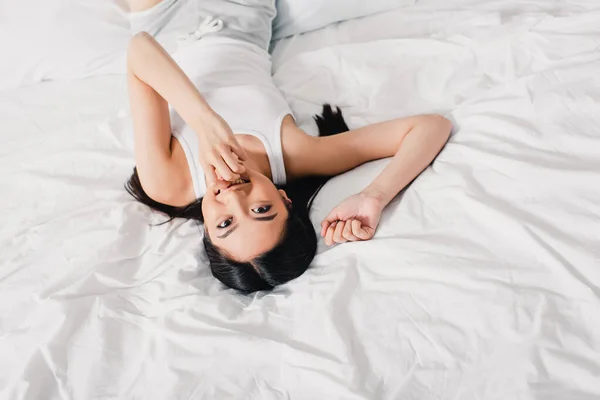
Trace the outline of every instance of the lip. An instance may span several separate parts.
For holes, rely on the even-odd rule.
[[[250,180],[247,178],[243,177],[239,178],[243,180],[246,181],[242,183],[226,182],[221,181],[217,186],[215,189],[215,195],[217,195],[224,192],[228,192],[232,190],[235,190],[241,186],[247,185],[250,184]]]

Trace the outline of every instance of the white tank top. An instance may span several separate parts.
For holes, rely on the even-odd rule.
[[[212,0],[163,0],[146,11],[129,14],[132,33],[146,31],[154,36],[169,50],[174,59],[199,90],[208,103],[230,126],[234,133],[248,134],[258,137],[262,142],[268,156],[274,183],[285,184],[286,177],[281,144],[281,125],[284,117],[292,113],[286,101],[274,84],[271,75],[271,61],[267,50],[271,35],[271,23],[275,13],[275,0],[254,0],[234,1]],[[199,163],[199,148],[196,134],[172,108],[171,121],[172,133],[184,150],[191,173],[195,195],[200,199],[206,192],[205,176]]]
[[[269,53],[253,44],[234,39],[214,36],[209,36],[197,41],[183,44],[173,55],[174,59],[199,90],[213,110],[225,120],[236,134],[247,134],[255,136],[261,140],[268,156],[274,184],[285,184],[286,176],[281,143],[281,127],[284,117],[292,113],[284,97],[274,85],[271,75],[271,63]],[[197,135],[172,108],[171,117],[172,134],[183,147],[192,176],[194,191],[197,198],[204,196],[206,189],[205,176],[199,162],[199,149]]]

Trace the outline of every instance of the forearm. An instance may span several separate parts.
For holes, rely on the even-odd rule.
[[[403,139],[396,153],[386,167],[363,192],[380,200],[382,207],[386,205],[405,187],[423,171],[433,160],[440,151],[448,139],[451,129],[451,123],[442,117],[438,117],[425,123],[415,125]]]
[[[164,49],[147,33],[142,32],[134,37],[131,41],[128,53],[128,72],[151,87],[175,109],[183,119],[187,123],[198,133],[202,121],[213,116],[214,112],[191,81]]]

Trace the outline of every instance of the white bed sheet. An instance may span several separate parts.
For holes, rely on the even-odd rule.
[[[319,30],[274,41],[271,46],[274,68],[278,69],[283,63],[301,53],[341,44],[358,43],[395,38],[444,38],[464,32],[472,32],[479,27],[501,24],[509,21],[516,16],[520,19],[524,13],[534,18],[543,18],[547,16],[557,16],[583,13],[587,11],[599,10],[600,6],[596,0],[580,0],[567,2],[536,0],[531,1],[521,0],[454,0],[446,2],[439,0],[418,0],[415,6],[396,9],[370,16],[334,24]]]
[[[28,85],[50,80],[70,80],[112,74],[122,74],[125,70],[127,45],[131,36],[127,14],[127,0],[107,0],[99,1],[77,0],[2,0],[0,4],[0,48],[2,56],[0,63],[0,89],[4,89]]]
[[[455,22],[444,12],[436,13],[434,2],[422,31],[405,38],[353,43],[290,55],[277,66],[275,78],[305,128],[314,131],[310,117],[324,100],[342,106],[351,127],[417,112],[443,112],[455,121],[455,133],[435,163],[386,210],[375,240],[322,249],[312,268],[297,280],[271,293],[245,297],[222,289],[208,273],[200,249],[200,235],[195,223],[179,221],[151,227],[162,218],[130,200],[121,187],[133,167],[132,138],[119,133],[128,122],[124,78],[112,77],[65,83],[49,83],[0,93],[0,355],[0,399],[419,399],[596,399],[600,397],[600,119],[600,12],[585,2],[572,2],[551,12],[539,1],[526,1],[527,14],[507,13],[492,2],[462,30],[441,29]],[[318,197],[313,214],[315,224],[340,199],[364,185],[386,162],[379,160],[332,180]],[[382,29],[381,16],[359,22],[363,29]]]

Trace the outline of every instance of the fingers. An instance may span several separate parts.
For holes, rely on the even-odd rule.
[[[353,234],[352,229],[352,223],[356,220],[350,220],[345,222],[344,228],[342,233],[342,237],[348,241],[358,241],[360,240],[357,236]]]
[[[231,171],[237,174],[241,174],[246,170],[244,166],[240,164],[240,161],[238,157],[228,146],[224,146],[221,150],[221,156]]]
[[[352,228],[354,220],[349,220],[347,221],[335,221],[331,223],[323,224],[322,227],[321,236],[323,236],[325,240],[325,244],[328,246],[335,244],[340,244],[345,243],[351,241],[358,241],[363,240],[353,233]]]
[[[337,214],[337,210],[335,209],[330,212],[330,213],[321,223],[321,236],[324,237],[328,228],[330,225],[338,220]]]
[[[321,223],[321,231],[320,235],[321,237],[325,237],[327,230],[331,223],[325,220],[324,219]]]
[[[326,221],[330,223],[339,220],[341,220],[341,216],[337,207],[336,207],[328,214],[324,221]]]
[[[232,150],[232,148],[227,145],[223,145],[216,149],[214,149],[209,160],[208,164],[214,167],[215,179],[229,181],[234,181],[240,177],[240,174],[245,172],[246,168],[240,164],[240,161],[238,157]]]
[[[340,244],[348,242],[361,241],[369,240],[373,238],[375,230],[370,227],[362,225],[361,221],[354,219],[346,221],[334,221],[330,223],[326,221],[322,222],[321,236],[324,237],[325,243],[328,247],[334,244]]]
[[[239,174],[233,172],[229,167],[225,161],[218,154],[214,158],[212,163],[217,173],[222,179],[230,182],[235,180],[239,178]]]
[[[237,143],[237,140],[235,143],[231,144],[231,148],[233,153],[242,161],[246,161],[248,157],[246,152],[244,148]]]
[[[217,171],[215,170],[214,172],[217,179],[217,180],[221,180],[222,181],[223,179]],[[214,168],[213,169],[214,171]]]
[[[342,233],[347,222],[341,221],[340,221],[336,224],[335,229],[333,235],[333,241],[336,243],[346,243],[347,241],[342,235]]]
[[[208,168],[204,168],[207,187],[215,186],[217,179],[221,179],[218,177],[214,167],[213,167],[209,165]]]
[[[333,223],[329,225],[326,231],[325,236],[325,244],[328,246],[330,246],[334,244],[333,237],[335,229],[336,224],[334,221]]]
[[[353,220],[352,223],[352,233],[356,236],[361,240],[368,240],[372,238],[375,231],[368,227],[363,226],[361,222],[357,220]]]

